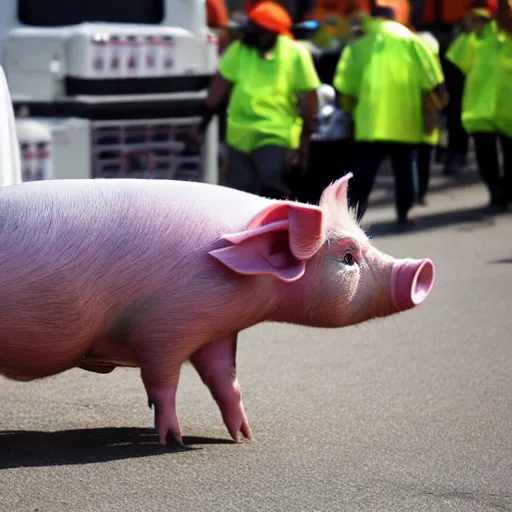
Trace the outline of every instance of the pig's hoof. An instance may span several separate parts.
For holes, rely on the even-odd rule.
[[[167,446],[168,437],[172,438],[175,442],[184,446],[181,434],[179,423],[177,417],[175,403],[176,387],[168,388],[149,388],[147,391],[149,408],[154,406],[155,412],[155,428],[159,437],[159,441],[162,446]]]
[[[242,436],[242,440],[244,439],[249,441],[252,440],[252,435],[251,431],[242,402],[229,404],[224,404],[220,407],[224,422],[231,436],[235,443],[240,443],[240,433]]]
[[[172,444],[178,445],[184,448],[185,447],[177,420],[172,418],[167,421],[166,418],[159,418],[157,414],[156,423],[156,427],[159,437],[159,441],[162,446],[168,446],[168,440],[172,440]]]
[[[228,426],[228,430],[232,438],[235,443],[239,443],[244,440],[248,441],[252,441],[252,435],[250,427],[247,421],[246,421],[239,426],[233,428],[233,427]],[[240,433],[242,437],[240,439]]]
[[[175,439],[171,434],[168,434],[166,440],[166,447],[171,450],[175,449],[180,450],[185,450],[189,451],[194,449],[190,446],[188,446],[182,441],[180,442]]]
[[[157,425],[157,430],[159,438],[159,443],[163,446],[179,446],[183,448],[186,447],[183,441],[180,431],[179,426],[172,426],[168,427],[160,425]]]

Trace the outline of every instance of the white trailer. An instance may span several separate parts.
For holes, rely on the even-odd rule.
[[[201,149],[192,135],[199,122],[198,111],[218,62],[217,36],[207,28],[205,0],[91,0],[76,2],[65,0],[1,0],[0,5],[0,47],[3,51],[2,65],[6,76],[15,113],[23,180],[79,178],[142,177],[218,182],[218,129],[216,119],[210,126]]]

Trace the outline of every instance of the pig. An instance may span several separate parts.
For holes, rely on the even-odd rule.
[[[121,179],[53,180],[17,184],[0,189],[0,367],[0,375],[19,381],[42,379],[75,368],[105,374],[117,367],[138,367],[153,416],[160,444],[184,443],[176,412],[176,392],[183,363],[190,362],[216,402],[233,441],[252,438],[235,369],[238,332],[262,322],[277,322],[336,329],[404,311],[424,303],[434,284],[435,269],[431,259],[395,259],[373,247],[348,205],[347,192],[350,173],[325,188],[318,205],[273,200],[217,185],[169,180]]]

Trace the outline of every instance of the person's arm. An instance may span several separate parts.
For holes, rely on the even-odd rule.
[[[230,95],[232,88],[238,77],[240,43],[233,43],[220,60],[218,71],[213,78],[209,88],[207,97],[201,106],[199,114],[202,118],[200,129],[200,134],[205,132],[212,118],[216,115]]]
[[[449,96],[445,82],[443,82],[434,88],[431,92],[435,99],[436,105],[437,110],[443,110],[447,106],[449,102]]]
[[[428,45],[418,37],[413,40],[413,52],[416,58],[417,68],[417,72],[419,73],[420,85],[424,92],[433,96],[434,103],[437,103],[439,109],[444,108],[449,100],[445,82],[444,74],[438,57],[428,46]]]
[[[297,56],[296,67],[296,71],[294,79],[295,91],[303,96],[301,103],[300,114],[303,120],[303,125],[301,135],[299,153],[299,166],[306,168],[309,161],[309,152],[311,136],[313,132],[319,108],[318,101],[317,90],[321,83],[313,62],[313,57],[306,48],[300,48]]]
[[[432,50],[419,36],[411,41],[413,52],[413,56],[416,57],[416,72],[418,73],[420,86],[423,93],[423,122],[425,134],[431,134],[435,128],[438,122],[438,114],[447,106],[449,99],[444,76],[438,56]]]
[[[302,133],[307,136],[311,135],[313,131],[318,111],[319,105],[317,93],[316,89],[311,91],[310,91],[303,96],[301,107],[301,116],[303,120],[303,126]]]
[[[304,94],[301,103],[300,113],[303,123],[300,140],[299,150],[296,157],[294,164],[306,169],[309,163],[310,147],[311,137],[313,133],[318,112],[319,105],[317,93],[316,89]]]
[[[233,84],[225,79],[218,71],[214,76],[210,85],[207,97],[201,106],[199,114],[202,118],[200,126],[200,133],[204,133],[208,127],[213,117],[218,113],[228,97],[231,91]]]

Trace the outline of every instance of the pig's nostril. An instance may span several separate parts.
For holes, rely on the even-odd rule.
[[[415,305],[421,304],[428,296],[433,286],[435,277],[435,271],[433,263],[429,260],[425,260],[418,269],[415,275],[411,291],[411,297]]]
[[[426,300],[433,286],[435,278],[435,269],[431,260],[427,259],[423,260],[403,260],[396,263],[393,268],[392,279],[392,293],[393,301],[398,310],[404,310],[412,308],[419,305]]]

